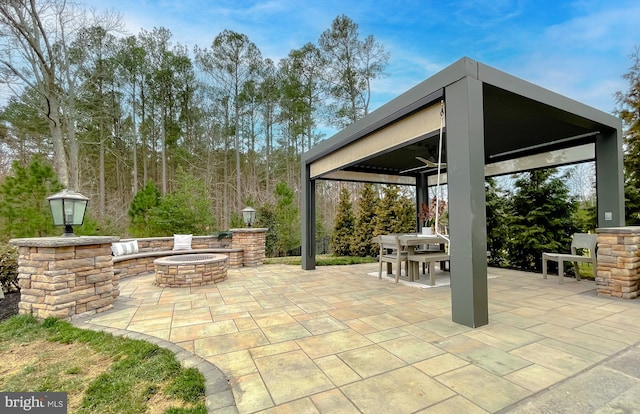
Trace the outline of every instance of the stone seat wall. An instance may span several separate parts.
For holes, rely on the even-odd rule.
[[[160,256],[206,252],[228,255],[229,267],[258,266],[264,262],[266,228],[250,228],[246,229],[231,229],[232,239],[215,236],[193,236],[192,249],[173,251],[173,237],[137,239],[140,252],[136,254],[113,257],[111,244],[119,240],[118,236],[91,236],[12,239],[9,243],[19,247],[18,268],[18,277],[21,290],[20,314],[30,314],[39,319],[50,317],[67,319],[79,314],[101,312],[112,308],[114,300],[119,296],[119,278],[155,271],[153,260]]]

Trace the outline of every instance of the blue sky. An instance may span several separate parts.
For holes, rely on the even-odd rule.
[[[636,45],[640,46],[640,0],[579,0],[575,1],[519,0],[465,0],[461,1],[377,0],[325,0],[321,1],[289,0],[248,1],[244,0],[85,0],[86,4],[100,10],[108,9],[122,13],[128,34],[136,34],[143,28],[165,27],[173,33],[174,42],[190,46],[210,47],[213,38],[225,28],[247,35],[259,48],[264,56],[276,61],[308,42],[315,42],[336,16],[344,14],[357,23],[361,38],[372,34],[390,54],[387,76],[373,83],[372,110],[383,104],[462,57],[467,56],[506,72],[610,113],[615,107],[614,92],[629,89],[622,77],[629,69],[632,63],[629,57]]]

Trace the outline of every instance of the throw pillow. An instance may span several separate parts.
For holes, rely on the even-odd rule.
[[[191,250],[192,234],[187,234],[183,235],[179,234],[174,234],[174,243],[173,250]]]
[[[138,251],[138,243],[136,239],[132,241],[124,242],[115,242],[111,244],[112,252],[114,256],[121,256],[121,255],[137,253]]]

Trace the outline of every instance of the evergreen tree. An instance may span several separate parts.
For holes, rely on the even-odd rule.
[[[512,197],[511,210],[512,220],[510,224],[509,251],[509,261],[512,266],[525,270],[541,271],[541,255],[543,251],[560,252],[568,252],[572,234],[577,230],[572,217],[576,209],[576,202],[569,194],[565,181],[566,177],[553,177],[557,170],[553,169],[539,170],[526,173],[515,182],[516,192]]]
[[[58,181],[52,166],[37,156],[28,166],[24,167],[18,161],[14,161],[12,166],[13,176],[7,176],[0,187],[0,213],[3,237],[7,239],[29,237],[39,237],[56,234],[52,221],[47,197],[61,190],[63,186]]]
[[[176,189],[170,193],[160,198],[159,205],[151,210],[151,221],[153,234],[159,236],[176,234],[206,234],[215,230],[216,224],[212,214],[204,181],[179,169],[176,179]]]
[[[576,224],[577,230],[584,233],[593,233],[597,225],[597,218],[596,203],[589,201],[578,202],[577,208],[573,220]]]
[[[415,221],[416,213],[411,201],[405,197],[401,197],[399,187],[395,185],[383,186],[383,196],[377,205],[373,237],[382,234],[403,233],[416,231],[415,226]]]
[[[624,134],[625,152],[624,162],[625,184],[625,212],[627,225],[640,225],[640,219],[640,45],[637,45],[631,56],[633,63],[628,73],[622,77],[628,81],[629,88],[628,92],[616,92],[616,98],[618,105],[617,112],[622,119],[625,130]]]
[[[351,255],[351,250],[352,238],[354,231],[354,225],[355,221],[352,204],[349,191],[343,187],[340,192],[339,198],[338,209],[335,220],[334,230],[331,237],[330,245],[334,254],[338,256],[347,256]]]
[[[265,253],[267,257],[273,257],[277,255],[277,248],[279,240],[279,235],[277,231],[277,217],[274,205],[266,203],[257,208],[256,219],[256,227],[268,228],[267,229],[265,244]]]
[[[508,225],[505,219],[507,212],[509,200],[500,194],[501,190],[494,179],[487,177],[485,186],[486,192],[486,212],[487,234],[487,249],[490,253],[489,264],[496,266],[503,265],[506,259],[506,245],[508,233]]]
[[[293,190],[284,182],[279,182],[276,186],[274,193],[277,201],[276,206],[276,220],[278,239],[277,251],[278,255],[282,255],[296,247],[300,246],[300,226],[298,210],[295,204],[295,198]]]
[[[371,256],[375,256],[378,252],[378,248],[372,241],[372,236],[375,230],[376,207],[379,201],[379,198],[376,193],[372,184],[368,183],[364,186],[359,196],[353,236],[353,243],[351,249],[353,255],[362,257]]]
[[[136,237],[148,237],[153,235],[152,232],[153,226],[151,221],[153,209],[157,208],[160,202],[160,191],[152,181],[148,181],[142,190],[136,193],[130,205],[128,212],[130,219],[130,226],[129,230],[132,235]]]

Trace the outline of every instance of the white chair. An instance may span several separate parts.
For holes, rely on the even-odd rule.
[[[564,268],[563,263],[566,261],[573,262],[576,275],[576,280],[580,281],[580,276],[578,262],[582,262],[591,263],[595,277],[597,270],[597,234],[575,233],[573,236],[571,246],[571,254],[557,253],[553,253],[543,252],[542,257],[543,278],[547,279],[547,261],[553,261],[558,263],[558,270],[559,282],[561,285],[564,281]],[[585,255],[578,254],[578,249],[587,249],[588,253]]]
[[[395,281],[398,282],[401,273],[402,261],[405,265],[405,272],[408,276],[408,265],[407,252],[402,250],[398,237],[394,235],[380,235],[378,238],[380,248],[379,257],[379,278],[381,278],[383,262],[387,263],[387,274],[392,274],[392,267],[394,263],[396,267],[396,276]]]

